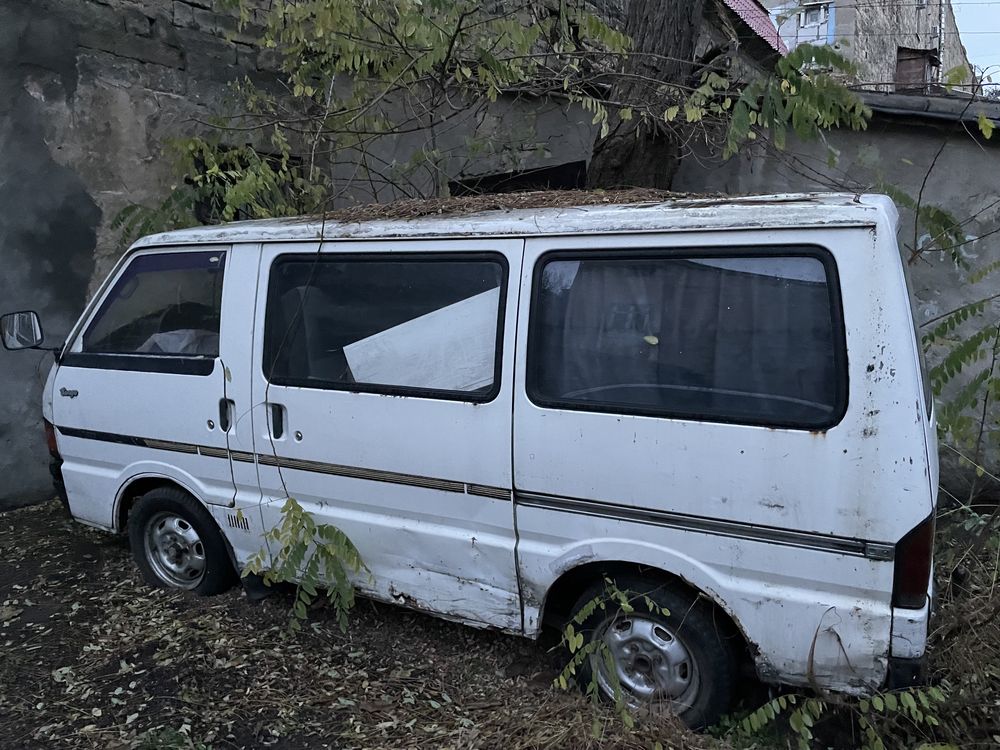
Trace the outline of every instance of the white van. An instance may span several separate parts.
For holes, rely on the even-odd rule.
[[[475,625],[536,638],[544,624],[562,624],[611,578],[625,592],[648,595],[670,612],[599,610],[586,621],[583,633],[609,647],[619,682],[635,701],[669,701],[692,726],[712,722],[728,709],[742,663],[766,681],[858,692],[915,681],[927,640],[938,463],[934,417],[896,239],[897,210],[882,196],[789,195],[544,208],[366,221],[279,220],[182,230],[143,238],[127,252],[73,329],[48,377],[43,408],[70,511],[80,523],[129,534],[137,562],[150,582],[211,595],[235,583],[235,571],[260,550],[287,496],[352,539],[372,575],[357,581],[362,593]],[[2,337],[8,349],[37,346],[42,333],[31,312],[5,316]],[[594,673],[605,691],[617,681],[602,660]]]

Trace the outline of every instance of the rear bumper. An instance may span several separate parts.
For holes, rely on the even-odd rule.
[[[889,690],[903,689],[924,684],[927,678],[926,658],[923,656],[916,658],[889,657],[888,676],[886,687]]]
[[[890,655],[895,657],[911,659],[923,657],[926,648],[931,607],[929,596],[927,602],[923,608],[919,610],[892,608],[892,621]]]
[[[928,594],[925,606],[919,610],[892,608],[892,631],[887,683],[887,689],[900,689],[922,684],[926,679],[926,651],[931,613],[933,609],[934,593],[933,586],[929,586]]]

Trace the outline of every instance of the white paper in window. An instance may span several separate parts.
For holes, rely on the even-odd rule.
[[[345,346],[344,351],[355,382],[454,391],[471,391],[490,385],[493,381],[500,291],[497,287]]]
[[[814,283],[826,283],[826,272],[822,262],[814,258],[806,257],[775,257],[773,258],[748,258],[690,259],[691,262],[737,272]]]

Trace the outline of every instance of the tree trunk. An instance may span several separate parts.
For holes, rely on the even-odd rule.
[[[624,31],[633,41],[632,53],[625,63],[625,76],[615,77],[610,96],[611,101],[625,103],[646,101],[653,91],[652,80],[685,85],[694,65],[693,60],[703,18],[705,0],[628,0]],[[622,121],[615,112],[609,116],[610,134],[596,141],[587,176],[588,186],[605,188],[627,186],[669,188],[678,164],[680,152],[677,136],[666,128],[636,118],[630,121]],[[663,109],[673,103],[664,98]]]

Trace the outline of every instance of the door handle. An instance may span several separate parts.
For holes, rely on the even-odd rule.
[[[282,439],[285,429],[285,410],[282,405],[275,403],[269,403],[267,407],[268,409],[269,422],[272,439]]]
[[[229,399],[224,398],[219,400],[219,423],[220,429],[224,432],[229,432],[231,425],[235,405],[233,401]]]

